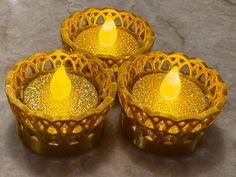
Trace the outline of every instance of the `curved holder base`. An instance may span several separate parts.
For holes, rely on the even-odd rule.
[[[50,145],[44,142],[42,142],[30,134],[30,130],[24,127],[19,123],[17,123],[17,128],[18,134],[25,146],[32,150],[34,152],[41,154],[52,156],[67,156],[79,154],[83,153],[91,149],[97,144],[101,137],[104,128],[103,123],[102,123],[84,135],[81,136],[80,141],[79,143],[73,145],[65,144],[65,143],[61,145]]]
[[[191,152],[198,148],[201,144],[204,137],[204,131],[196,132],[198,133],[180,134],[166,134],[162,132],[157,133],[159,134],[154,134],[153,132],[139,124],[138,122],[133,119],[127,117],[127,115],[123,112],[121,116],[121,125],[122,131],[128,140],[131,142],[140,149],[154,153],[165,155],[177,155],[186,154]]]

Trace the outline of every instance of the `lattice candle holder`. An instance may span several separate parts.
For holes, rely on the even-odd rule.
[[[119,11],[115,9],[111,8],[98,9],[96,8],[90,8],[80,12],[76,12],[68,18],[63,21],[61,28],[61,37],[63,48],[69,51],[80,51],[87,52],[99,58],[105,62],[109,67],[113,68],[116,73],[118,68],[124,61],[128,60],[130,56],[140,53],[144,53],[150,51],[154,42],[154,33],[151,27],[144,19],[133,14],[127,11]],[[113,43],[108,45],[102,45],[102,42],[110,42],[114,39]],[[108,31],[112,29],[112,33]],[[105,35],[105,40],[103,36],[101,35]]]
[[[116,94],[116,87],[115,76],[112,70],[107,68],[106,64],[96,58],[77,53],[69,53],[59,50],[48,53],[37,53],[17,63],[13,69],[8,74],[6,78],[6,84],[5,89],[11,109],[16,116],[18,133],[24,144],[32,150],[41,154],[61,156],[64,155],[70,155],[84,152],[92,148],[99,140],[101,136],[105,117],[112,105]],[[57,76],[60,76],[59,81],[56,86],[56,94],[60,87],[60,82],[63,82],[62,89],[67,88],[66,79],[62,80],[63,74],[58,72],[63,66],[71,83],[71,90],[69,96],[61,100],[54,97],[50,89],[53,90],[52,84]]]
[[[121,120],[122,129],[127,138],[134,144],[141,149],[162,154],[181,154],[190,152],[196,149],[202,142],[206,129],[213,123],[223,106],[226,100],[227,90],[225,85],[217,71],[209,67],[202,60],[189,58],[182,54],[178,53],[167,54],[160,52],[152,52],[146,55],[142,54],[133,57],[133,60],[125,62],[120,68],[118,74],[118,91],[119,99],[123,109]],[[176,98],[170,99],[162,95],[162,92],[167,93],[169,89],[165,86],[169,84],[170,88],[174,85],[177,87],[177,79],[173,77],[178,75],[179,79],[179,83],[182,83]],[[169,94],[169,96],[175,92],[174,88],[171,88]],[[178,73],[173,73],[177,67]]]

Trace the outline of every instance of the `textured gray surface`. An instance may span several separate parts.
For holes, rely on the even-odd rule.
[[[143,0],[98,0],[46,0],[42,1],[36,0],[0,0],[0,100],[0,177],[6,177],[53,176],[57,177],[74,176],[122,177],[145,176],[197,176],[220,177],[231,177],[236,176],[236,63],[236,0]],[[6,73],[16,61],[35,52],[60,48],[59,30],[61,21],[75,10],[82,10],[91,6],[100,7],[109,6],[129,10],[147,19],[155,30],[157,39],[153,49],[169,52],[174,51],[183,52],[189,56],[196,56],[203,59],[211,66],[215,67],[220,73],[228,85],[229,97],[227,104],[214,125],[209,129],[207,138],[199,149],[192,154],[180,157],[163,157],[142,152],[126,141],[121,135],[118,123],[120,109],[118,104],[110,111],[104,136],[100,144],[90,152],[77,157],[63,158],[53,158],[36,155],[24,147],[16,134],[14,116],[8,106],[4,92],[4,78]]]

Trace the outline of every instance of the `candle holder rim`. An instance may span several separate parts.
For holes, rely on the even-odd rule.
[[[70,16],[64,19],[61,25],[61,29],[60,30],[61,34],[61,38],[72,46],[73,50],[75,50],[92,55],[98,58],[103,58],[115,60],[118,60],[131,57],[131,56],[143,53],[152,47],[156,39],[155,36],[154,30],[152,27],[145,19],[140,16],[138,16],[133,13],[126,10],[119,10],[115,8],[110,8],[106,7],[102,8],[90,7],[92,8],[86,8],[85,10],[81,11],[77,11],[73,12]],[[85,13],[91,10],[97,10],[101,11],[108,10],[112,10],[116,12],[122,13],[123,12],[131,14],[133,17],[141,19],[148,27],[150,29],[151,33],[151,34],[148,41],[149,41],[147,46],[141,46],[135,54],[125,54],[116,56],[110,55],[99,54],[95,55],[83,49],[78,48],[78,46],[72,41],[68,38],[66,36],[65,28],[67,20],[68,20],[75,17],[76,15]]]
[[[17,62],[9,72],[7,73],[5,81],[5,92],[7,96],[11,103],[12,103],[20,109],[25,112],[31,116],[41,117],[40,118],[40,119],[49,121],[50,122],[67,122],[72,121],[79,122],[88,117],[98,112],[103,108],[107,106],[112,103],[115,97],[117,89],[117,85],[115,81],[115,76],[113,71],[111,68],[107,68],[107,65],[103,62],[97,58],[88,54],[85,55],[81,53],[75,52],[70,52],[63,50],[57,49],[49,52],[40,52],[33,54],[28,57]],[[12,76],[13,72],[17,70],[20,65],[26,61],[30,61],[31,59],[36,57],[39,56],[47,56],[52,54],[56,52],[61,52],[70,56],[71,55],[75,54],[76,55],[84,56],[87,58],[88,56],[93,58],[89,58],[89,60],[93,60],[104,66],[103,70],[107,72],[114,78],[112,82],[110,84],[111,89],[112,88],[113,92],[94,108],[92,108],[85,112],[77,115],[56,116],[58,117],[65,118],[63,117],[68,117],[68,119],[61,120],[55,120],[52,118],[54,117],[47,114],[37,111],[31,109],[23,103],[18,99],[16,98],[16,94],[14,94],[14,90],[11,86],[10,83]]]
[[[222,79],[220,75],[214,68],[210,67],[202,60],[198,58],[190,58],[183,54],[184,53],[180,53],[174,52],[166,53],[162,51],[153,51],[147,54],[139,54],[131,57],[132,59],[128,61],[125,61],[121,66],[118,71],[118,79],[117,77],[118,85],[118,90],[122,90],[122,92],[126,94],[130,99],[130,103],[133,104],[148,114],[148,115],[153,116],[162,117],[168,120],[170,120],[174,122],[188,121],[190,122],[202,120],[208,116],[210,116],[220,112],[221,108],[222,109],[227,98],[227,87],[225,83]],[[127,66],[128,66],[133,63],[140,58],[145,57],[152,56],[158,54],[162,54],[166,55],[170,57],[172,55],[181,55],[183,56],[190,61],[193,60],[197,60],[203,64],[206,68],[211,70],[216,74],[218,81],[222,84],[223,90],[221,97],[222,102],[223,104],[217,106],[219,107],[211,107],[194,116],[194,118],[189,119],[188,117],[186,120],[186,117],[181,115],[173,115],[165,113],[157,112],[155,112],[150,109],[146,106],[139,103],[137,99],[129,92],[122,81],[123,81],[123,73],[125,73]]]

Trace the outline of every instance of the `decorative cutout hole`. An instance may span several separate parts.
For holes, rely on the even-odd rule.
[[[90,67],[89,69],[88,65],[85,65],[82,70],[82,73],[86,74],[90,74],[91,72]]]
[[[196,70],[193,70],[192,73],[193,76],[196,75],[197,71],[196,73]]]
[[[35,69],[31,66],[28,66],[27,69],[27,75],[32,75],[36,73]]]
[[[52,126],[48,127],[48,130],[47,130],[49,134],[57,134],[57,130]]]
[[[83,18],[81,22],[81,26],[84,27],[88,26],[88,22],[86,18]]]
[[[141,39],[144,40],[146,35],[145,36],[145,31],[143,31],[140,36]]]
[[[136,30],[135,24],[134,23],[130,25],[129,28],[130,31],[135,32]]]
[[[211,106],[210,105],[210,101],[208,97],[209,96],[205,96],[205,107]]]
[[[76,33],[76,29],[74,24],[73,23],[70,27],[70,32],[72,35],[75,31]]]
[[[184,75],[189,75],[190,74],[190,70],[188,65],[187,64],[183,66],[180,70]]]
[[[73,130],[73,131],[71,132],[76,134],[82,131],[84,129],[79,125],[77,125]]]
[[[44,130],[44,128],[43,124],[39,121],[39,123],[38,121],[36,125],[37,129],[38,129],[42,131]]]
[[[55,55],[51,56],[52,59],[54,60],[58,57]]]
[[[155,68],[158,69],[159,63],[160,62],[155,62]]]
[[[162,131],[166,129],[166,125],[164,121],[160,121],[158,125],[157,124],[159,131]]]
[[[122,25],[121,21],[119,17],[116,17],[114,21],[116,25],[117,26],[121,26]]]
[[[145,122],[145,126],[151,129],[155,128],[154,127],[152,121],[149,119],[148,118]]]
[[[21,77],[17,75],[16,77],[16,81],[15,79],[17,85],[19,85],[17,86],[21,85],[22,81]]]
[[[178,127],[175,125],[174,125],[169,129],[168,133],[175,134],[177,134],[179,131]]]
[[[60,57],[63,61],[66,57],[65,55],[61,55]]]
[[[91,139],[96,135],[94,133],[90,133],[88,136],[89,139]]]
[[[73,141],[68,144],[71,146],[75,145],[79,143],[78,141]]]
[[[125,28],[128,24],[126,20],[125,21],[124,19],[123,25]]]
[[[28,118],[27,120],[26,118],[25,123],[28,127],[32,129],[33,127],[32,122],[31,124],[31,120],[30,122]]]
[[[210,91],[213,96],[215,96],[216,92],[216,86],[215,86],[211,88]]]
[[[182,129],[183,132],[189,132],[189,131],[191,127],[190,128],[189,124],[186,124]]]
[[[96,21],[97,24],[102,25],[105,21],[104,17],[103,16],[99,16]]]
[[[44,65],[44,69],[47,70],[51,70],[53,67],[52,61],[51,60],[47,60]]]
[[[65,63],[65,67],[68,68],[72,68],[73,66],[72,62],[70,61],[72,60],[66,60]]]
[[[36,65],[39,71],[41,71],[41,64],[39,63]]]
[[[174,57],[170,57],[171,61],[175,61],[177,59]]]
[[[37,136],[33,135],[32,137],[31,135],[31,139],[33,139],[35,141],[39,142],[39,140]]]
[[[170,62],[167,60],[163,62],[161,68],[161,69],[165,70],[169,70],[170,68]]]
[[[150,62],[147,62],[144,66],[144,71],[151,71],[152,70],[152,66]]]
[[[24,89],[21,87],[19,90],[18,96],[20,100],[23,100],[24,96]]]
[[[195,127],[192,131],[192,132],[196,132],[200,130],[201,130],[202,126],[203,125],[199,123],[196,127],[195,125]]]
[[[93,16],[91,19],[90,17],[90,21],[93,25],[95,20]]]
[[[186,123],[185,121],[181,121],[181,123],[180,121],[178,125],[182,127],[187,124]]]
[[[58,60],[55,62],[57,67],[61,66],[61,62],[62,61]]]
[[[144,137],[146,138],[144,139],[148,139],[147,140],[152,142],[153,140],[154,139],[150,136],[148,135]]]
[[[48,143],[48,145],[53,146],[58,146],[59,144],[56,140],[52,140],[54,141]]]
[[[68,131],[68,127],[65,123],[61,128],[61,132],[64,134],[66,134]]]
[[[198,78],[198,82],[199,81],[204,84],[205,84],[206,79],[205,74],[201,74]]]

